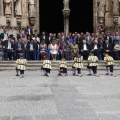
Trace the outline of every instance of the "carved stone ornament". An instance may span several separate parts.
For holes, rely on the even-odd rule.
[[[64,17],[69,17],[70,13],[70,9],[64,9],[63,12]]]

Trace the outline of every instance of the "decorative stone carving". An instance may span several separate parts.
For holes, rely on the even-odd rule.
[[[29,12],[30,24],[33,25],[35,24],[35,12],[36,14],[35,7],[35,0],[29,0]]]
[[[70,13],[70,9],[64,9],[63,12],[64,17],[69,17]]]
[[[8,21],[9,20],[10,20],[12,13],[12,0],[4,0],[5,10],[5,15]]]

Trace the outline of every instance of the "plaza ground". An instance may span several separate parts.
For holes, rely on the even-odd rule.
[[[83,77],[72,76],[72,72],[69,72],[69,76],[65,77],[57,77],[58,72],[51,71],[51,77],[45,77],[42,72],[38,71],[26,71],[25,78],[20,78],[15,76],[15,71],[0,71],[0,120],[120,120],[120,74],[119,70],[114,72],[118,74],[117,77],[105,76],[105,71],[99,71],[100,77],[91,76],[91,77],[86,75],[87,72],[83,71]]]

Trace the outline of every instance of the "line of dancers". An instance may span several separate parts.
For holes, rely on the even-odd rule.
[[[87,68],[89,72],[88,75],[92,75],[98,77],[99,77],[99,74],[97,72],[97,68],[99,60],[97,56],[96,57],[92,51],[89,55],[88,59],[87,63],[88,62]],[[76,76],[82,77],[82,75],[81,71],[83,67],[83,56],[82,56],[77,53],[76,52],[72,66],[73,77],[74,76],[78,75]],[[110,75],[114,77],[117,76],[114,73],[114,67],[113,69],[114,64],[114,60],[113,57],[109,56],[108,53],[105,53],[104,56],[104,60],[106,68],[106,75]],[[16,68],[16,74],[17,72],[16,76],[24,77],[25,69],[26,63],[27,65],[27,60],[23,58],[23,54],[20,54],[20,58],[18,60],[17,58],[16,65],[17,63]],[[44,56],[43,64],[41,68],[41,69],[44,73],[44,75],[50,77],[50,73],[52,68],[52,64],[51,60],[48,59],[48,56]],[[59,63],[59,71],[58,76],[66,76],[68,75],[67,70],[68,66],[67,68],[67,62],[65,58],[62,58],[60,62]],[[20,71],[20,76],[19,73],[18,72]],[[76,73],[77,70],[77,75]],[[110,73],[109,71],[110,69]]]

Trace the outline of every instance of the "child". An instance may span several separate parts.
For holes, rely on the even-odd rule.
[[[17,74],[16,76],[19,76],[18,71],[20,71],[20,76],[21,78],[24,77],[25,65],[27,64],[27,60],[23,58],[23,54],[22,53],[18,56],[20,56],[19,60],[18,58],[16,62],[17,64],[16,70]]]
[[[74,59],[74,63],[72,67],[74,71],[73,75],[75,75],[76,70],[77,68],[78,76],[82,77],[81,70],[82,67],[83,69],[83,62],[82,64],[83,58],[83,56],[80,56],[77,52],[75,56],[76,56]]]
[[[43,65],[43,69],[45,73],[46,76],[47,74],[48,78],[50,76],[50,72],[52,68],[51,66],[51,62],[48,58],[48,56],[44,56]]]
[[[114,64],[114,60],[113,57],[109,56],[108,53],[105,53],[104,56],[105,56],[104,59],[107,72],[106,75],[109,75],[108,69],[110,68],[110,75],[115,77],[116,76],[113,72],[114,67],[113,69]]]
[[[98,66],[97,62],[99,61],[97,56],[96,56],[91,52],[88,58],[88,66],[87,67],[89,71],[89,74],[87,75],[92,75],[91,72],[91,68],[93,72],[93,75],[99,77],[99,75],[97,75],[97,66]]]
[[[65,59],[66,58],[62,58],[60,62],[59,63],[60,70],[58,75],[67,76],[67,63]]]

